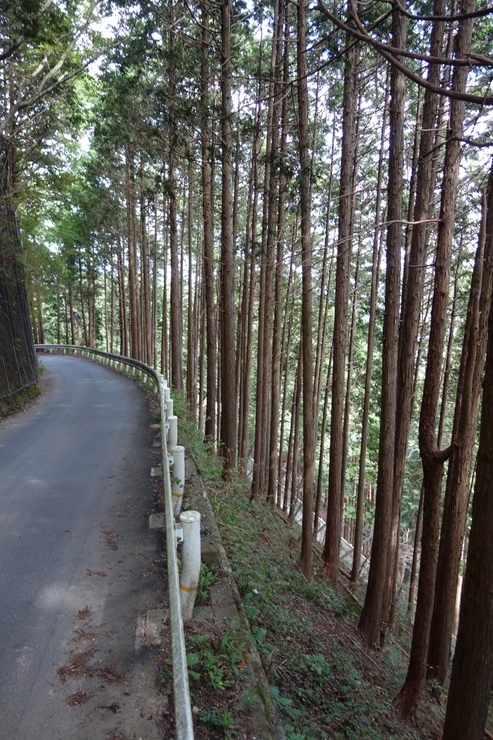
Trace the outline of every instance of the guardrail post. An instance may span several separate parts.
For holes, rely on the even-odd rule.
[[[177,417],[173,415],[168,417],[167,421],[168,425],[168,446],[170,449],[177,446],[178,442],[177,433]]]
[[[173,457],[173,467],[171,476],[172,484],[173,510],[175,518],[179,515],[182,503],[185,480],[185,447],[178,445],[170,449]]]
[[[193,609],[198,587],[200,573],[201,553],[200,524],[200,513],[197,511],[187,511],[180,514],[180,520],[183,530],[182,563],[180,582],[180,587],[182,618],[184,622],[189,621],[192,617]]]
[[[173,399],[169,398],[166,401],[166,413],[168,420],[170,416],[173,416]]]

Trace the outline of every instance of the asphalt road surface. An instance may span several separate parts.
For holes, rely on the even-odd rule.
[[[147,609],[159,606],[163,587],[156,535],[147,533],[147,512],[152,507],[150,421],[145,395],[135,384],[111,370],[84,359],[68,356],[46,355],[41,359],[46,369],[43,395],[28,409],[0,423],[0,740],[154,740],[162,737],[158,722],[163,713],[163,698],[158,693],[155,662],[145,640],[144,617]]]

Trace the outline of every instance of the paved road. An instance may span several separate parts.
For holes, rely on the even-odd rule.
[[[29,409],[0,423],[0,738],[12,740],[93,740],[156,739],[161,737],[156,720],[164,710],[157,689],[154,663],[144,639],[143,618],[147,608],[160,605],[162,585],[156,536],[147,533],[147,513],[153,504],[149,475],[152,463],[150,421],[144,396],[136,385],[112,371],[81,358],[50,355],[44,357],[46,391]]]

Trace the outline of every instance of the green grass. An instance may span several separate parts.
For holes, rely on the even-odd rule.
[[[38,397],[40,393],[40,388],[39,384],[33,384],[33,385],[8,397],[0,399],[0,420],[5,418],[10,415],[18,412],[28,403]]]
[[[393,699],[397,695],[405,674],[406,658],[400,647],[401,633],[391,635],[386,648],[377,653],[370,650],[360,639],[357,629],[360,607],[343,592],[335,593],[323,576],[321,563],[316,556],[313,578],[308,583],[299,569],[300,533],[297,527],[289,527],[281,516],[264,501],[250,500],[250,483],[239,473],[226,482],[221,479],[222,465],[211,447],[205,444],[193,423],[187,421],[184,399],[177,399],[174,406],[186,447],[193,455],[206,487],[241,600],[241,607],[250,625],[251,633],[271,687],[272,698],[280,712],[288,740],[332,739],[413,740],[430,737],[429,729],[439,727],[441,710],[426,698],[413,726],[401,720],[393,706]],[[225,670],[225,648],[209,645],[199,649],[192,647],[198,657],[197,672],[211,671],[215,660],[220,670]],[[229,654],[243,655],[241,646]],[[228,672],[233,668],[235,660],[229,659]]]

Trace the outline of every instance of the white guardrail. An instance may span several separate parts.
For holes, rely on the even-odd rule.
[[[193,725],[189,690],[187,661],[183,626],[180,582],[176,549],[176,534],[174,508],[172,486],[168,459],[168,447],[166,437],[167,399],[169,400],[169,390],[163,375],[150,366],[133,359],[91,348],[62,344],[36,344],[36,350],[53,351],[68,351],[75,354],[85,354],[94,355],[118,364],[133,368],[151,378],[157,386],[160,406],[161,422],[164,499],[167,552],[170,622],[171,632],[175,724],[176,740],[193,740]],[[176,417],[171,416],[172,432],[175,436],[176,446]]]

